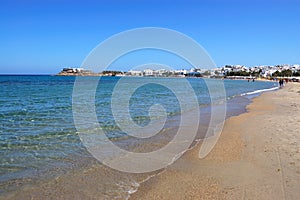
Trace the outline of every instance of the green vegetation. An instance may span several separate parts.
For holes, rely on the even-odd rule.
[[[205,71],[202,75],[206,76],[210,76],[212,74],[208,71]]]
[[[277,71],[272,74],[273,77],[289,77],[293,76],[293,72],[289,69],[287,70],[282,70],[281,72]]]
[[[293,72],[293,76],[300,76],[300,70],[296,72]]]
[[[249,76],[252,74],[249,72],[244,71],[240,71],[232,72],[234,71],[229,72],[229,70],[226,74],[226,76]]]

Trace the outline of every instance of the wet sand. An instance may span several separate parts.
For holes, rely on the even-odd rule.
[[[238,116],[232,117],[226,121],[222,134],[217,144],[207,157],[199,160],[198,155],[200,144],[195,148],[188,152],[165,171],[159,175],[143,183],[139,188],[137,192],[131,195],[131,199],[265,199],[300,199],[300,127],[300,83],[288,83],[286,87],[277,91],[265,93],[254,99],[252,103],[247,107],[248,112]]]

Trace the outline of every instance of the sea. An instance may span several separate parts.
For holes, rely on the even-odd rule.
[[[140,184],[164,170],[164,169],[139,175],[120,172],[109,168],[93,157],[81,139],[74,120],[74,88],[77,78],[72,76],[28,75],[0,75],[0,196],[21,192],[24,187],[28,185],[33,188],[37,185],[61,177],[66,177],[84,170],[97,168],[100,179],[95,181],[97,185],[98,199],[127,199],[129,195],[138,190]],[[109,139],[117,144],[120,148],[137,152],[149,152],[160,148],[167,144],[174,136],[179,127],[182,113],[181,106],[190,102],[181,102],[177,94],[188,97],[195,94],[201,115],[200,125],[202,128],[196,136],[193,145],[205,137],[210,137],[205,134],[211,116],[210,111],[213,106],[219,106],[212,104],[212,93],[207,84],[211,85],[215,82],[222,83],[225,90],[226,118],[246,112],[246,107],[252,99],[264,92],[277,89],[277,83],[268,81],[226,80],[195,78],[166,78],[144,77],[79,77],[87,83],[98,83],[94,95],[95,112],[98,124]],[[113,102],[122,104],[122,94],[126,94],[130,97],[127,102],[126,112],[117,112],[121,119],[130,117],[132,122],[140,127],[146,127],[153,120],[159,121],[163,118],[164,125],[157,136],[143,139],[138,139],[134,137],[129,137],[116,121],[112,108]],[[183,79],[190,85],[193,91],[181,86]],[[118,84],[122,84],[122,92],[116,90]],[[187,116],[189,111],[185,109]]]

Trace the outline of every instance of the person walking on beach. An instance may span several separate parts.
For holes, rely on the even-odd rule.
[[[282,88],[284,83],[283,84],[283,79],[279,79],[279,84],[280,88]]]
[[[281,87],[281,79],[280,78],[278,82],[280,89]]]
[[[286,78],[285,80],[285,84],[287,84],[289,80],[289,79]]]

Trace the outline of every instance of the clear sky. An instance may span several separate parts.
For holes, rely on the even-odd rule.
[[[205,48],[218,66],[229,64],[243,64],[248,66],[257,65],[292,64],[300,63],[300,0],[268,0],[264,1],[252,0],[213,0],[197,1],[185,0],[180,1],[174,0],[133,0],[75,1],[54,0],[32,1],[0,0],[0,73],[54,74],[60,71],[62,67],[79,67],[84,59],[95,46],[112,35],[129,29],[143,27],[162,27],[177,30],[193,38]],[[126,63],[119,62],[120,70],[126,70]],[[178,65],[175,58],[173,65]]]

